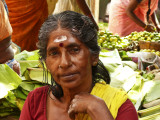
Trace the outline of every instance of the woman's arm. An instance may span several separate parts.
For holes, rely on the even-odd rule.
[[[85,0],[76,0],[77,3],[79,7],[82,11],[84,14],[85,15],[91,18],[92,22],[95,24],[96,24],[97,27],[96,28],[98,31],[98,26],[89,8]]]
[[[136,0],[131,0],[126,9],[126,12],[129,17],[137,24],[143,28],[145,28],[146,24],[142,21],[134,14],[134,10],[136,9],[139,4],[140,3]]]
[[[156,15],[154,11],[153,14],[151,16],[152,21],[154,24],[158,32],[160,32],[160,29],[157,22],[156,21]]]
[[[134,10],[136,9],[139,4],[140,3],[136,0],[131,0],[126,9],[126,13],[130,18],[131,19],[138,25],[145,29],[147,31],[151,32],[155,31],[154,28],[154,26],[145,24],[142,20],[141,20],[134,14]]]

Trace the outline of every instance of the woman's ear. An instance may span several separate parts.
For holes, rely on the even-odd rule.
[[[92,56],[92,66],[96,66],[98,62],[99,58],[99,54],[97,55],[98,54]]]

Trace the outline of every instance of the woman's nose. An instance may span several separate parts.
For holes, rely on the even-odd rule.
[[[70,55],[66,53],[62,53],[60,63],[61,68],[67,68],[71,66],[72,64]]]

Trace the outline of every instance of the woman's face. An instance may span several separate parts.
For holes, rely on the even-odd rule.
[[[46,63],[47,67],[52,75],[55,81],[63,88],[68,88],[68,89],[77,87],[81,86],[85,87],[86,86],[90,86],[92,82],[92,66],[94,61],[95,61],[94,56],[91,56],[91,54],[88,48],[80,41],[76,38],[71,35],[67,30],[58,29],[58,30],[52,32],[50,35],[47,47],[47,52]]]

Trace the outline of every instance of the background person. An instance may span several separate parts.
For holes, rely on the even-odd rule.
[[[110,7],[109,22],[109,31],[113,32],[114,34],[118,33],[121,37],[129,35],[132,32],[136,31],[138,32],[146,30],[146,31],[153,32],[155,31],[155,26],[157,29],[157,31],[160,31],[158,25],[155,20],[155,16],[154,12],[157,8],[158,2],[158,0],[150,0],[150,8],[151,10],[149,16],[151,17],[153,24],[147,23],[147,11],[149,10],[148,5],[149,0],[112,0],[111,3]]]
[[[51,73],[52,77],[51,81],[53,81],[51,85],[41,87],[29,93],[22,110],[20,116],[20,120],[35,120],[39,119],[48,120],[70,120],[75,118],[77,120],[114,120],[112,119],[121,120],[138,120],[137,114],[135,109],[132,103],[127,97],[126,92],[120,90],[109,86],[110,80],[109,74],[102,62],[99,60],[99,56],[100,48],[97,43],[97,32],[95,24],[88,17],[78,13],[71,11],[66,11],[61,13],[50,16],[44,23],[41,28],[39,35],[39,40],[38,44],[40,59],[46,63],[47,70]]]
[[[160,0],[159,0],[158,5],[158,7],[156,11],[156,14],[158,22],[160,23]]]
[[[7,6],[8,4],[9,14],[9,18],[12,28],[13,28],[12,41],[21,47],[21,51],[25,50],[30,51],[36,50],[37,49],[36,44],[40,27],[45,20],[48,16],[48,7],[47,1],[48,0],[6,0]],[[54,6],[51,8],[56,10],[53,11],[57,11],[60,12],[63,10],[69,10],[65,7],[69,6],[71,11],[73,8],[76,12],[78,10],[84,12],[84,14],[89,15],[92,20],[96,23],[85,1],[86,0],[55,0],[52,2],[48,2],[52,4],[48,6]],[[98,26],[97,24],[97,28],[98,30]]]
[[[111,0],[110,0],[106,7],[106,12],[104,16],[104,20],[102,21],[109,23],[109,16],[110,6]]]
[[[62,12],[68,10],[74,11],[85,15],[91,18],[94,23],[96,24],[98,30],[98,26],[93,16],[89,6],[91,6],[91,0],[64,0],[66,1],[62,0],[57,0],[53,2],[56,3],[54,6],[54,7],[53,6],[54,5],[48,5],[51,6],[52,6],[53,7],[53,11],[53,14]]]
[[[8,19],[8,16],[4,5],[2,1],[0,0],[0,64],[8,64],[13,70],[19,74],[20,74],[20,70],[19,63],[15,60],[14,59],[14,53],[13,49],[11,45],[12,41],[11,42],[12,28]]]

